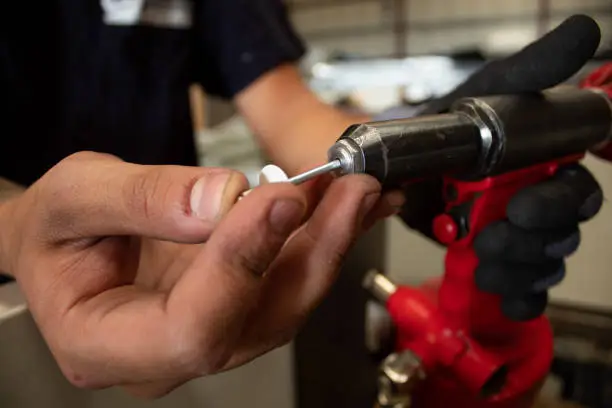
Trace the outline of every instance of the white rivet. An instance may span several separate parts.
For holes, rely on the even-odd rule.
[[[289,179],[288,175],[279,167],[275,165],[268,165],[260,170],[259,175],[259,185],[263,185],[271,183],[287,182]],[[250,189],[241,194],[238,198],[238,202],[239,201],[254,190]]]
[[[286,182],[290,179],[285,172],[279,167],[275,165],[267,165],[260,171],[259,176],[259,183],[260,185],[272,183]]]

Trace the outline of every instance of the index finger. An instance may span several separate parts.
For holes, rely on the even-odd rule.
[[[205,246],[204,251],[199,255],[177,283],[168,299],[167,307],[169,315],[178,322],[178,327],[186,332],[192,357],[202,374],[215,372],[223,367],[239,337],[248,316],[257,305],[269,265],[274,261],[290,235],[302,221],[306,205],[304,194],[296,187],[289,184],[269,184],[256,189],[237,204],[220,223]]]
[[[265,295],[261,299],[256,314],[252,315],[245,330],[241,336],[240,343],[243,347],[241,353],[237,353],[231,362],[231,366],[238,365],[246,361],[251,353],[260,354],[284,343],[292,337],[308,315],[319,303],[333,285],[345,255],[361,231],[361,224],[367,213],[374,207],[380,196],[380,185],[372,177],[361,175],[353,175],[344,177],[333,182],[312,216],[287,244],[283,250],[282,255],[274,262],[272,272],[265,288]]]
[[[559,230],[573,228],[579,223],[594,217],[599,211],[603,203],[603,193],[599,184],[590,172],[581,165],[576,164],[562,168],[551,179],[535,185],[527,187],[517,193],[511,200],[507,208],[507,218],[514,224],[525,229],[555,229]]]

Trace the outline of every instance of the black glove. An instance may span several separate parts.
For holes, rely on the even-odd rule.
[[[547,290],[561,282],[565,276],[565,258],[575,252],[580,243],[579,224],[594,217],[602,207],[603,195],[599,185],[592,175],[581,165],[572,165],[559,170],[553,178],[545,182],[523,189],[513,197],[507,208],[507,219],[490,225],[475,238],[474,248],[479,260],[479,265],[475,273],[476,285],[483,291],[502,295],[502,310],[506,316],[514,320],[526,320],[537,317],[544,312],[548,299]]]
[[[573,165],[560,170],[553,179],[521,190],[511,201],[507,209],[507,218],[484,229],[475,241],[475,249],[480,262],[476,274],[476,284],[481,290],[503,295],[502,309],[505,315],[514,320],[529,320],[544,313],[548,298],[548,290],[562,280],[565,274],[564,259],[576,250],[580,244],[579,224],[594,217],[600,209],[603,201],[601,188],[591,174],[582,166]],[[600,29],[591,18],[579,15],[571,17],[554,30],[517,53],[505,59],[489,63],[451,93],[429,104],[421,114],[446,113],[456,100],[464,97],[538,92],[562,83],[577,73],[596,52],[600,39]],[[433,239],[432,224],[434,217],[444,212],[441,179],[414,184],[406,190],[407,203],[399,215],[407,225]]]

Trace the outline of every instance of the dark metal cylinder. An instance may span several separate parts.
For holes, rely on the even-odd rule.
[[[360,152],[351,156],[353,168],[350,172],[364,172],[375,177],[386,186],[397,186],[415,178],[435,176],[464,172],[472,168],[473,164],[479,160],[481,143],[480,130],[471,119],[462,114],[447,114],[356,125],[348,129],[340,140],[343,151]],[[334,158],[333,152],[330,158]]]
[[[455,111],[463,112],[485,123],[491,134],[491,144],[486,154],[485,166],[476,173],[476,177],[491,176],[576,154],[584,153],[599,144],[609,139],[612,128],[612,110],[609,101],[604,95],[588,90],[572,88],[560,88],[547,91],[539,95],[509,95],[472,98],[461,100],[455,107]]]
[[[586,152],[606,143],[612,143],[612,105],[605,95],[588,89],[558,88],[536,94],[504,95],[460,99],[454,106],[451,113],[398,120],[374,122],[349,127],[329,152],[329,159],[340,161],[343,174],[366,173],[375,177],[386,187],[397,187],[417,179],[434,177],[443,175],[466,179],[479,179]]]

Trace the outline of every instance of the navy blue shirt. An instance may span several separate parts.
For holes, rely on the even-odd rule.
[[[209,94],[229,99],[268,71],[283,63],[296,61],[304,54],[304,46],[290,25],[282,0],[47,0],[42,2],[10,1],[3,6],[0,39],[0,117],[2,141],[0,148],[0,175],[28,186],[60,160],[74,152],[88,150],[114,154],[127,161],[145,164],[197,164],[189,102],[188,87],[198,81]]]

